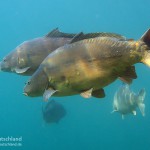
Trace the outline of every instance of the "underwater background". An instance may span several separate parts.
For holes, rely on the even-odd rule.
[[[141,113],[138,110],[137,116],[127,115],[123,121],[119,113],[112,113],[111,115],[113,98],[115,92],[120,86],[122,82],[118,80],[104,88],[106,95],[106,97],[102,99],[91,98],[89,99],[85,99],[80,96],[73,96],[53,99],[60,103],[65,107],[67,114],[59,123],[47,124],[44,121],[42,117],[42,97],[35,98],[25,97],[22,93],[25,81],[30,77],[21,76],[11,73],[0,72],[0,137],[6,137],[10,136],[15,137],[22,137],[22,147],[0,147],[0,149],[13,149],[30,150],[35,149],[50,150],[99,150],[97,149],[106,150],[149,150],[150,146],[150,68],[142,64],[136,64],[136,69],[138,77],[131,86],[132,91],[138,92],[142,88],[146,88],[146,96],[145,100],[146,110],[146,116],[142,117]],[[113,32],[121,34],[129,38],[139,39],[142,35],[150,26],[150,0],[77,0],[73,1],[69,0],[0,0],[0,57],[1,59],[23,41],[46,35],[48,32],[57,27],[63,32],[73,33],[77,33],[81,31],[86,32]]]

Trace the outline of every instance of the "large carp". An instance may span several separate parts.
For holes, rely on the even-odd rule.
[[[53,30],[45,36],[37,38],[30,40],[24,42],[18,46],[6,56],[3,59],[0,63],[0,70],[6,72],[13,72],[22,75],[32,75],[39,66],[46,56],[59,47],[64,45],[65,44],[70,42],[70,40],[77,34],[71,34],[60,32],[57,28]]]
[[[92,38],[81,40],[71,44],[68,44],[64,46],[59,48],[52,53],[48,55],[37,70],[28,81],[24,89],[24,94],[31,97],[36,96],[40,96],[44,94],[44,99],[48,100],[47,99],[51,96],[67,96],[71,95],[80,94],[85,97],[90,97],[91,95],[95,97],[103,97],[105,96],[103,88],[108,85],[114,81],[119,77],[124,81],[129,82],[133,79],[137,77],[133,65],[141,62],[145,64],[150,66],[150,28],[140,39],[136,41],[132,40],[120,40],[119,38],[107,37],[100,37]]]

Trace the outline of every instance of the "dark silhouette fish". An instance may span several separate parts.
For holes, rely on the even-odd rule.
[[[132,40],[124,40],[114,37],[98,37],[86,39],[81,40],[74,43],[68,44],[59,48],[52,53],[48,55],[42,63],[37,70],[28,81],[24,89],[24,94],[28,96],[39,96],[43,95],[45,100],[52,96],[66,96],[78,94],[86,98],[93,96],[98,98],[106,96],[105,95],[103,88],[108,85],[115,81],[118,77],[125,82],[130,83],[133,79],[137,78],[135,71],[134,64],[139,63],[143,63],[150,66],[150,28],[140,39],[136,41]]]
[[[59,103],[53,100],[50,100],[46,105],[46,106],[42,108],[43,118],[44,119],[46,123],[51,123],[55,122],[53,123],[58,123],[64,116],[65,118],[66,112],[66,111],[64,107]]]

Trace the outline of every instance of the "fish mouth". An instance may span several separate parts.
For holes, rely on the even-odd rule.
[[[2,71],[6,72],[10,72],[10,68],[7,62],[1,61],[0,62],[0,73]]]
[[[27,96],[29,95],[25,92],[23,92],[23,95]]]

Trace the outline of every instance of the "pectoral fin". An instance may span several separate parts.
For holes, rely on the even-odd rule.
[[[50,88],[46,90],[45,91],[43,95],[44,101],[48,101],[48,100],[54,93],[58,91],[59,90],[55,90],[51,88]]]
[[[103,89],[98,89],[100,90],[96,90],[92,92],[92,96],[97,98],[101,98],[105,97],[105,93]]]
[[[91,89],[81,93],[80,95],[85,98],[90,98],[91,97],[93,88],[91,88]]]
[[[18,68],[15,68],[15,72],[19,74],[25,73],[30,67],[27,67],[22,69]]]
[[[117,112],[117,110],[113,110],[111,113]]]

